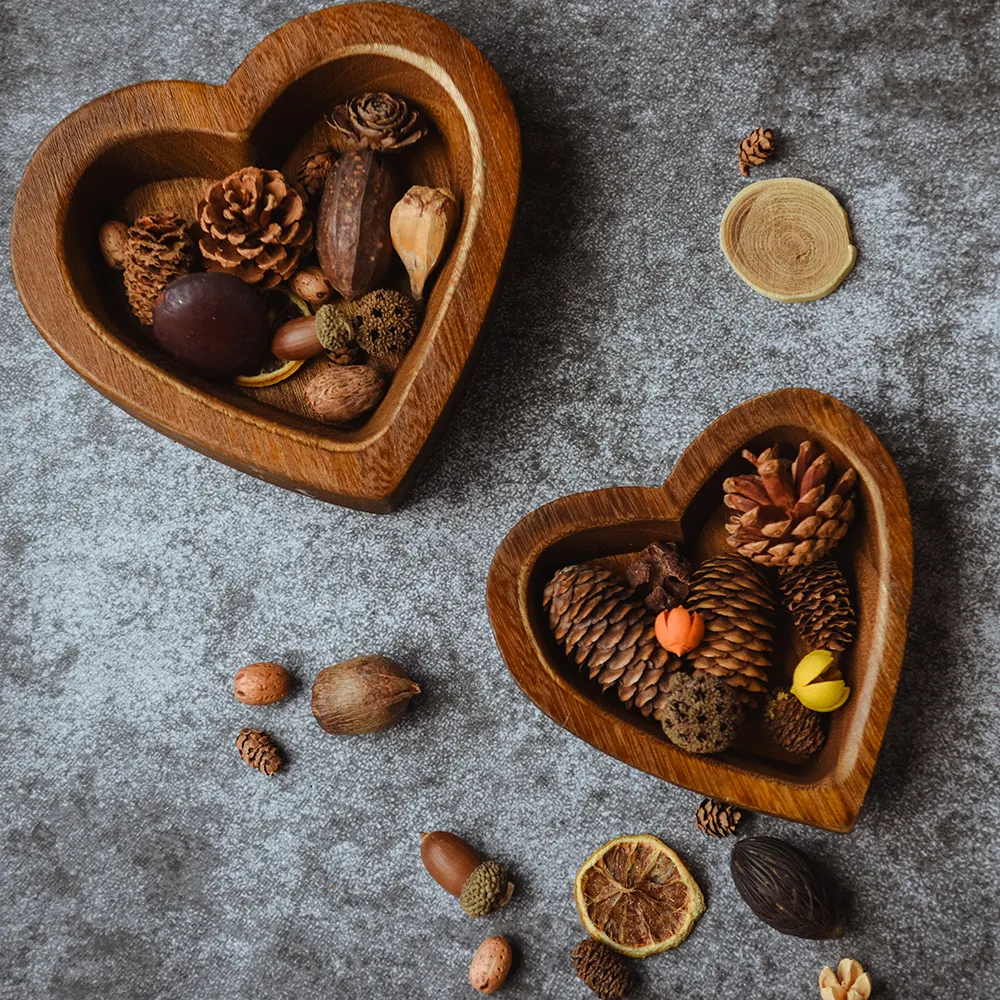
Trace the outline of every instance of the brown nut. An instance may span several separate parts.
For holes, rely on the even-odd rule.
[[[428,872],[440,886],[455,897],[460,897],[462,889],[466,881],[482,860],[479,854],[466,842],[454,834],[444,831],[421,834],[421,858]]]
[[[328,303],[333,296],[333,290],[319,266],[310,266],[298,270],[287,283],[290,291],[299,296],[315,309],[319,306]]]
[[[108,266],[117,270],[122,270],[124,266],[125,255],[128,242],[128,228],[123,222],[116,220],[109,220],[101,226],[98,238],[100,249],[103,257]]]
[[[275,333],[271,343],[271,354],[282,360],[305,360],[323,352],[323,347],[316,333],[315,316],[299,316],[281,325]]]
[[[308,405],[319,420],[332,423],[346,423],[365,414],[376,407],[385,393],[385,381],[379,373],[367,365],[350,365],[344,366],[329,364],[317,370],[305,387],[305,394]]]
[[[234,677],[233,686],[234,695],[240,702],[250,705],[264,705],[274,703],[288,696],[291,689],[292,677],[282,665],[270,662],[259,662],[241,668]]]
[[[504,936],[493,936],[485,940],[474,955],[470,968],[469,977],[471,985],[481,994],[492,994],[502,986],[508,976],[512,962],[512,948]]]

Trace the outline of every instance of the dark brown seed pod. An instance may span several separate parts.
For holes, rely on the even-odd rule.
[[[381,158],[369,148],[343,155],[330,170],[326,179],[315,232],[316,250],[323,273],[332,286],[347,300],[353,300],[373,288],[389,268],[393,254],[389,224],[391,212],[396,200],[396,185],[392,174]]]
[[[806,855],[786,842],[770,837],[746,838],[736,845],[731,855],[730,870],[739,895],[758,918],[783,934],[814,940],[840,938],[843,932],[837,914],[832,892]]]

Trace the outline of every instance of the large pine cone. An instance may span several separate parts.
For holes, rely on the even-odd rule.
[[[767,689],[768,672],[772,661],[775,604],[770,584],[763,570],[742,556],[728,554],[705,560],[694,573],[686,607],[702,614],[706,626],[701,645],[687,657],[696,669],[704,670],[736,687],[743,703],[754,704]]]
[[[197,208],[198,221],[203,232],[199,244],[207,270],[231,273],[248,283],[270,289],[291,276],[302,258],[312,247],[312,221],[308,218],[302,191],[287,182],[279,171],[246,167],[213,184]]]
[[[335,108],[329,120],[351,143],[354,148],[368,148],[378,152],[390,152],[413,144],[425,135],[427,130],[419,112],[408,108],[406,102],[387,93],[364,93]]]
[[[827,492],[828,479],[834,470],[832,461],[815,441],[803,441],[794,462],[779,458],[777,445],[764,450],[758,457],[746,449],[742,455],[756,467],[757,475],[742,475],[725,479],[725,504],[737,512],[727,524],[728,541],[739,553],[765,565],[784,566],[808,565],[829,553],[846,532],[854,516],[852,493],[857,477],[854,468],[849,468]]]
[[[779,586],[785,604],[801,637],[814,649],[824,649],[841,652],[852,642],[856,621],[850,598],[849,586],[836,563],[831,559],[804,566],[787,568],[779,574]]]
[[[558,571],[544,588],[543,603],[549,614],[549,625],[568,656],[606,691],[615,686],[619,698],[627,706],[662,721],[666,703],[665,687],[668,674],[680,663],[657,643],[654,628],[655,616],[628,585],[612,572],[593,565],[583,564],[566,567]]]
[[[128,230],[123,258],[123,277],[126,292],[131,309],[142,324],[151,327],[153,306],[160,293],[169,282],[192,271],[195,257],[195,249],[188,222],[172,212],[163,212],[139,218]]]

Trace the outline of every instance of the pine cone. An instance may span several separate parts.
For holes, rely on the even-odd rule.
[[[591,938],[587,938],[576,945],[572,953],[572,959],[577,976],[602,1000],[620,1000],[627,995],[631,987],[631,977],[628,965],[623,957],[610,949],[603,943]]]
[[[741,818],[741,813],[739,809],[731,805],[706,797],[699,806],[696,815],[696,826],[699,831],[708,836],[716,838],[723,838],[734,835]]]
[[[151,326],[153,306],[160,293],[169,282],[192,271],[195,259],[194,244],[187,221],[172,212],[162,212],[139,218],[128,230],[123,259],[123,276],[126,293],[132,311],[143,325]]]
[[[825,742],[825,735],[818,713],[807,708],[786,688],[778,688],[768,701],[763,712],[765,727],[774,740],[784,749],[793,754],[804,757],[810,756],[822,748]]]
[[[758,695],[767,690],[767,678],[772,659],[775,604],[768,579],[762,569],[741,556],[728,554],[705,560],[694,574],[686,608],[702,613],[705,624],[705,633],[701,644],[688,658],[696,670],[704,670],[736,687],[743,703],[755,704]]]
[[[337,106],[329,119],[330,123],[349,139],[355,148],[369,148],[377,152],[390,152],[413,144],[425,135],[427,130],[419,112],[410,110],[405,101],[383,92],[377,93],[367,93],[351,99],[345,104]]]
[[[680,556],[676,543],[655,541],[635,556],[628,566],[626,574],[629,584],[636,589],[646,585],[650,588],[644,599],[645,606],[656,613],[675,607],[686,599],[690,583],[691,567],[687,560]]]
[[[773,135],[772,130],[757,128],[748,137],[742,140],[739,146],[739,163],[741,176],[748,177],[750,166],[762,165],[772,156],[774,151]]]
[[[314,198],[322,193],[326,177],[333,158],[329,150],[322,150],[306,157],[301,163],[297,172],[297,180],[299,184],[309,197]]]
[[[246,167],[213,184],[196,210],[203,234],[198,244],[208,270],[231,273],[248,283],[270,289],[291,276],[302,257],[312,248],[312,223],[307,216],[303,194],[277,171]]]
[[[785,604],[801,637],[814,649],[842,651],[852,642],[856,621],[850,598],[849,586],[838,566],[831,558],[808,565],[783,569],[779,575],[779,587]]]
[[[826,556],[845,534],[854,516],[852,493],[857,477],[855,470],[850,467],[827,492],[827,481],[833,469],[833,462],[815,441],[803,441],[794,462],[779,458],[777,444],[756,456],[746,449],[742,455],[756,467],[757,475],[743,475],[727,478],[724,483],[726,505],[738,512],[726,525],[729,544],[743,555],[765,565],[784,566],[807,565]]]
[[[236,739],[236,745],[242,758],[247,765],[268,776],[273,775],[279,768],[281,764],[281,758],[275,745],[266,731],[252,728],[243,728]]]
[[[676,670],[680,663],[658,644],[655,638],[655,616],[620,578],[610,571],[593,565],[583,564],[562,568],[550,580],[543,593],[543,606],[548,609],[550,627],[568,656],[606,691],[614,686],[623,704],[661,721],[666,704],[665,688],[669,671]]]

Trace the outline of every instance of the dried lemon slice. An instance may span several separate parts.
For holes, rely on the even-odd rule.
[[[292,360],[284,363],[278,368],[262,372],[252,376],[238,376],[235,380],[236,384],[243,387],[259,388],[276,384],[291,376],[304,364],[304,360]]]
[[[786,302],[812,301],[828,295],[840,285],[853,268],[856,256],[846,212],[832,193],[817,184],[798,178],[777,178],[754,183],[745,188],[731,201],[722,219],[720,241],[723,250],[737,274],[756,291],[770,298]]]
[[[705,909],[704,897],[699,887],[675,852],[651,834],[619,837],[605,844],[586,861],[577,874],[574,894],[582,923],[590,935],[616,951],[629,957],[640,958],[673,948],[684,941]]]

